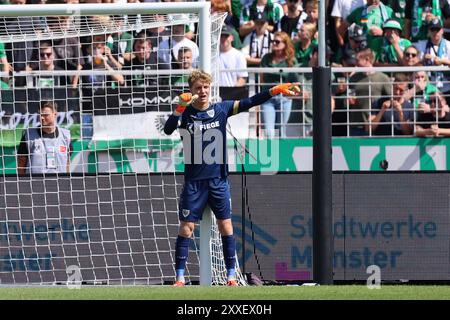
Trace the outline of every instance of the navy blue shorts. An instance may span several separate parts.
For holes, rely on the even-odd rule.
[[[231,202],[230,187],[227,178],[211,178],[213,179],[187,181],[184,185],[180,200],[179,218],[181,221],[192,222],[196,222],[202,219],[203,212],[207,204],[210,206],[215,215],[216,219],[231,219]]]

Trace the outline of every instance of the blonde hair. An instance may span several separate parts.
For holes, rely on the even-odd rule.
[[[188,79],[188,83],[190,88],[192,88],[193,84],[198,81],[207,82],[205,83],[211,84],[212,82],[212,78],[210,74],[205,72],[202,70],[194,70],[190,75]]]
[[[304,22],[302,26],[303,27],[309,32],[311,41],[313,38],[314,40],[315,35],[317,31],[316,25],[314,23],[308,22]]]
[[[97,16],[92,16],[92,21],[94,21],[96,23],[100,24],[101,27],[109,29],[113,27],[114,27],[114,23],[110,16],[106,15],[95,15]]]
[[[427,83],[429,81],[429,77],[426,71],[422,70],[421,70],[419,71],[414,72],[414,76],[413,77],[415,80],[416,75],[420,73],[423,73],[424,74],[424,78]]]

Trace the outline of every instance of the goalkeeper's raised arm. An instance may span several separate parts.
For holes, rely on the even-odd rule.
[[[179,101],[175,110],[166,123],[164,128],[164,132],[169,135],[177,128],[179,117],[181,116],[188,106],[201,111],[209,108],[210,83],[206,86],[199,84],[197,86],[193,86],[193,84],[189,83],[191,92],[182,94],[178,97]],[[257,94],[251,97],[240,100],[232,101],[225,101],[224,107],[228,111],[226,116],[231,116],[244,111],[248,111],[252,107],[257,106],[267,101],[274,96],[281,94],[285,96],[295,96],[300,95],[301,91],[298,83],[285,83],[274,86],[270,89]]]
[[[251,97],[240,100],[234,102],[233,107],[228,115],[231,116],[241,112],[246,111],[253,107],[261,104],[267,101],[273,97],[279,94],[286,96],[293,96],[300,95],[301,91],[298,83],[285,83],[274,86],[270,89],[257,94]]]

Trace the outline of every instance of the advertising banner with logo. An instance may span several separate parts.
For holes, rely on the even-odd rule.
[[[445,191],[450,185],[450,174],[422,173],[415,174],[401,173],[367,173],[363,174],[351,173],[333,174],[333,215],[335,280],[365,280],[370,275],[366,273],[367,266],[376,265],[380,267],[382,280],[448,280],[450,276],[449,258],[450,223],[449,194]],[[260,269],[264,278],[281,281],[312,280],[312,185],[311,174],[251,175],[247,176],[248,204],[245,234],[247,240],[245,255],[240,250],[241,263],[245,259],[247,272],[252,272],[259,276]],[[233,175],[233,204],[235,233],[242,238],[241,191],[238,175]],[[256,252],[258,263],[253,253]]]
[[[135,119],[139,124],[118,122],[115,115],[97,118],[96,122],[100,129],[94,135],[96,140],[74,140],[71,171],[92,173],[111,172],[183,172],[182,144],[175,132],[172,140],[162,134],[163,123],[168,114],[155,112],[148,112]],[[333,138],[333,171],[443,171],[450,170],[450,140],[443,138],[408,138],[373,138],[369,139],[349,138]],[[227,142],[229,165],[230,172],[242,172],[242,157],[244,157],[245,172],[310,172],[312,168],[312,139],[290,139],[278,140],[250,139],[239,139],[237,144],[230,138]],[[15,131],[0,130],[0,151],[5,158],[0,164],[0,172],[15,173],[15,152],[20,140],[22,128]],[[120,140],[101,140],[107,138],[113,126],[122,136]],[[73,137],[80,137],[80,127],[74,124],[70,128]],[[140,139],[135,138],[151,134],[162,137],[153,139],[144,138]],[[240,123],[232,123],[232,129]],[[113,134],[109,138],[118,137]],[[243,152],[244,145],[247,151]]]
[[[55,102],[58,107],[58,125],[68,128],[72,126],[80,123],[80,97],[78,89],[62,88],[42,88],[38,89],[32,88],[20,88],[12,90],[0,90],[0,117],[1,121],[0,126],[1,131],[8,130],[14,130],[20,128],[37,127],[39,124],[39,110],[41,101],[49,100]],[[1,146],[4,142],[0,141]]]
[[[92,140],[96,142],[107,141],[116,141],[132,139],[167,139],[169,138],[163,131],[164,124],[167,118],[171,113],[178,101],[178,95],[184,92],[182,88],[173,90],[166,89],[161,85],[156,92],[153,88],[126,88],[102,90],[96,90],[92,97],[86,97],[84,100],[84,110],[93,110],[93,135]],[[243,139],[248,137],[249,120],[247,112],[230,119],[229,123],[234,136]],[[235,90],[235,95],[226,94],[222,99],[238,99],[244,97],[249,93],[245,90]],[[175,139],[179,139],[179,135],[176,131],[170,138]]]
[[[48,282],[66,280],[65,267],[72,265],[79,266],[84,280],[131,279],[173,279],[173,267],[169,252],[177,233],[178,218],[176,201],[183,175],[85,175],[71,178],[60,175],[57,180],[35,177],[18,181],[16,176],[2,177],[0,193],[0,279],[2,283]],[[444,173],[364,173],[341,173],[333,176],[333,215],[335,280],[365,280],[367,267],[375,265],[381,269],[381,280],[450,280],[450,220],[449,204],[450,173]],[[246,272],[261,273],[265,279],[280,281],[303,281],[312,279],[312,201],[310,173],[262,175],[251,174],[247,175],[248,210],[245,214],[246,252],[242,253],[242,187],[240,174],[231,175],[234,229],[238,244],[238,255],[241,267],[245,261]],[[197,273],[198,260],[192,259],[190,272]]]

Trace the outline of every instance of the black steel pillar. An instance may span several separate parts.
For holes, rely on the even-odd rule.
[[[333,246],[332,195],[332,176],[331,115],[331,68],[327,67],[315,67],[313,70],[313,173],[312,177],[313,203],[313,278],[314,282],[325,285],[329,285],[333,284],[333,257],[334,253]]]

